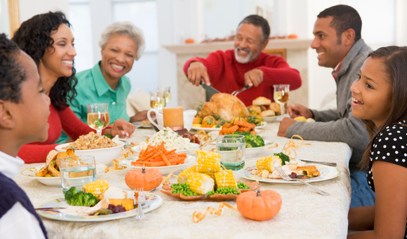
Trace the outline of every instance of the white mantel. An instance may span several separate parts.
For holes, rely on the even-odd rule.
[[[228,41],[226,42],[218,42],[199,44],[186,44],[172,45],[168,45],[162,46],[171,52],[176,54],[203,53],[208,53],[213,52],[217,50],[226,50],[231,49],[235,46],[233,41]],[[311,40],[305,39],[276,39],[271,41],[270,39],[266,49],[279,49],[284,48],[288,50],[301,50],[306,49],[311,45]]]
[[[233,40],[228,42],[218,42],[198,44],[163,45],[163,47],[172,53],[176,55],[177,85],[178,105],[184,107],[184,109],[195,109],[198,102],[205,102],[205,90],[201,87],[196,87],[189,83],[183,71],[183,66],[187,60],[193,57],[206,57],[208,54],[217,50],[225,50],[234,48],[234,44]],[[274,40],[270,40],[266,48],[266,49],[280,49],[285,48],[287,51],[286,56],[288,64],[299,71],[302,79],[302,86],[297,90],[293,91],[290,95],[290,99],[289,103],[301,103],[306,106],[308,106],[309,99],[308,66],[308,49],[312,41],[308,39],[276,39]]]

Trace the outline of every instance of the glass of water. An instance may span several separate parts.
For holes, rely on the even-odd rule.
[[[217,153],[221,154],[221,164],[225,166],[226,169],[235,170],[239,170],[243,168],[245,164],[245,135],[225,135],[223,136],[218,136],[216,142],[216,147]]]
[[[59,159],[59,164],[61,181],[64,195],[71,187],[76,186],[77,190],[81,190],[82,186],[88,183],[95,181],[96,173],[96,167],[95,160],[93,156],[83,155],[77,155],[79,156],[66,157]]]

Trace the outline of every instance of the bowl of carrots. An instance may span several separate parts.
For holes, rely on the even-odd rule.
[[[167,174],[175,170],[181,170],[189,167],[196,162],[196,157],[189,155],[186,153],[179,153],[175,150],[166,150],[164,145],[153,146],[149,145],[146,149],[139,151],[139,154],[125,159],[120,161],[119,164],[126,167],[131,168],[142,168],[142,167],[159,169],[162,174]]]
[[[179,153],[185,153],[189,154],[187,153],[195,154],[195,150],[198,150],[200,147],[200,145],[196,143],[190,143],[191,147],[190,149],[184,150],[177,150],[174,152]],[[139,145],[137,145],[133,147],[132,146],[131,150],[133,153],[137,155],[140,154],[140,149]],[[150,148],[150,145],[149,146]]]

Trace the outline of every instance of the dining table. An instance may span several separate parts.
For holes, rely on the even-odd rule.
[[[146,213],[143,220],[137,220],[133,217],[98,222],[64,221],[42,218],[44,224],[50,238],[186,238],[230,238],[237,239],[250,238],[254,239],[271,238],[346,238],[348,231],[348,212],[350,204],[351,192],[350,179],[348,165],[352,152],[351,148],[347,144],[340,142],[329,142],[302,140],[295,138],[294,143],[308,143],[292,151],[289,157],[337,163],[338,176],[328,180],[311,183],[316,187],[329,193],[329,196],[320,195],[310,188],[302,184],[277,183],[259,182],[260,190],[273,190],[282,196],[282,205],[279,213],[269,220],[263,221],[252,220],[244,217],[237,211],[224,206],[221,215],[209,214],[201,221],[197,223],[193,222],[192,217],[193,213],[197,211],[203,212],[209,207],[217,209],[221,202],[208,200],[186,201],[172,197],[161,192],[162,185],[150,192],[162,198],[163,202],[161,206],[156,209]],[[62,188],[58,186],[47,186],[36,180],[18,175],[14,180],[26,193],[35,207],[39,207],[54,199],[63,197]],[[276,143],[278,147],[262,150],[256,155],[245,158],[246,167],[255,166],[258,158],[281,152],[283,148],[292,139],[277,136],[279,122],[270,122],[263,128],[262,137],[268,142]],[[96,179],[106,179],[110,185],[126,190],[130,190],[125,182],[125,175],[132,169],[126,169],[97,172]],[[144,129],[138,128],[128,140],[132,142],[144,141],[155,133],[152,129]],[[233,171],[237,180],[251,182],[251,180],[242,177],[238,171]],[[20,171],[35,166],[41,164],[25,164],[20,167]],[[236,207],[236,200],[227,200],[228,205]],[[176,178],[172,178],[172,182],[176,183]],[[213,147],[209,143],[206,147]]]

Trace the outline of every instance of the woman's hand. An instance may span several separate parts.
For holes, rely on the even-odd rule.
[[[142,110],[144,111],[137,112],[134,116],[130,117],[130,122],[134,122],[139,121],[147,120],[147,114],[148,110]],[[153,111],[151,114],[151,117],[155,117],[155,113]]]
[[[119,135],[120,138],[128,137],[133,133],[135,129],[135,125],[123,119],[118,119],[112,124],[111,131],[111,135],[114,136]]]

